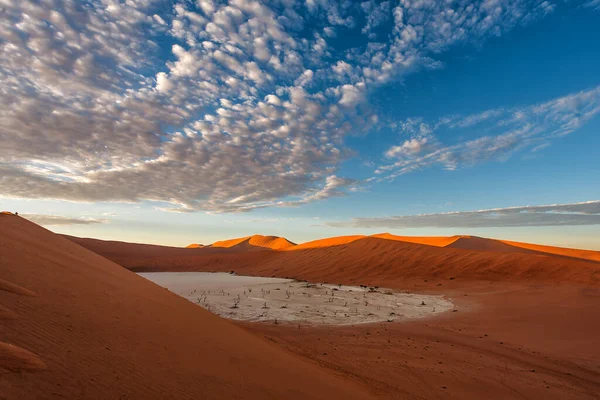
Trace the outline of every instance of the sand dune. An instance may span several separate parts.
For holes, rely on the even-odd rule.
[[[594,261],[600,261],[600,251],[585,250],[539,245],[505,240],[484,238],[475,236],[461,235],[442,237],[399,236],[386,233],[371,235],[374,237],[405,242],[429,245],[439,247],[446,247],[467,250],[506,253],[514,253],[561,256],[572,258],[577,258]]]
[[[353,236],[322,240],[290,248],[286,251],[230,251],[226,248],[183,249],[154,247],[145,254],[142,247],[121,245],[112,255],[128,268],[143,271],[235,271],[241,274],[284,277],[289,276],[312,281],[388,287],[403,291],[448,296],[458,311],[421,321],[354,326],[344,328],[287,326],[264,323],[238,323],[261,338],[265,337],[303,358],[359,381],[380,398],[436,399],[505,399],[520,398],[566,400],[596,399],[600,389],[600,350],[597,338],[600,330],[597,312],[600,302],[600,263],[537,251],[526,253],[508,243],[474,237],[420,238],[377,235],[378,237]],[[195,353],[207,333],[200,334],[190,310],[160,297],[155,300],[156,292],[143,291],[145,300],[138,305],[139,288],[130,281],[126,287],[134,300],[125,300],[120,287],[113,288],[114,281],[129,277],[112,270],[111,280],[101,279],[100,287],[111,294],[94,301],[99,302],[115,298],[111,304],[141,312],[150,305],[152,310],[135,317],[143,320],[144,332],[154,332],[147,338],[155,344],[170,343],[182,366],[180,375],[158,363],[158,371],[141,369],[142,376],[176,376],[179,388],[190,385],[187,374],[191,369],[181,345]],[[15,296],[22,300],[43,301],[48,294],[32,283],[31,274],[17,280],[0,272],[0,278],[37,293],[38,297]],[[47,364],[46,368],[25,374],[43,376],[55,367],[37,347],[15,340],[15,344]],[[128,324],[113,320],[102,323],[128,327],[117,329],[113,334],[118,338],[124,335],[128,346],[141,334]],[[6,324],[20,323],[23,314],[16,303],[3,303]],[[156,345],[158,354],[136,358],[143,365],[156,359],[172,361],[174,356]],[[190,321],[190,327],[171,321],[168,312]],[[114,352],[116,339],[106,329],[103,334]],[[216,334],[217,328],[202,316],[203,327]],[[184,331],[196,339],[177,338],[171,330]],[[77,349],[82,348],[76,332],[66,338],[75,341]],[[29,249],[46,241],[33,237]],[[92,242],[96,248],[110,250],[110,246]],[[237,351],[248,349],[247,337]],[[153,329],[147,330],[148,321],[154,321]],[[444,247],[456,242],[460,248]],[[243,355],[242,360],[253,360],[252,356]],[[131,354],[120,347],[118,353]],[[41,254],[49,253],[47,248],[41,248]],[[81,323],[73,327],[79,333]],[[68,309],[72,316],[77,309]],[[67,321],[58,320],[61,327]]]
[[[94,242],[89,248],[126,267],[138,272],[179,271],[235,271],[241,274],[286,277],[350,284],[375,284],[408,279],[448,279],[509,281],[516,282],[570,282],[596,286],[600,284],[600,264],[592,261],[553,255],[515,247],[496,240],[462,236],[452,237],[454,241],[445,247],[432,246],[432,243],[442,244],[451,240],[443,238],[429,238],[428,244],[411,243],[396,237],[378,235],[378,237],[354,236],[344,236],[310,242],[288,248],[288,251],[243,251],[225,253],[211,253],[209,248],[191,250],[187,249],[167,248],[160,257],[153,248],[151,256],[145,255],[138,246],[122,247],[117,255],[114,250],[103,252],[103,247]],[[79,242],[87,247],[86,242]]]
[[[320,239],[300,244],[289,250],[300,250],[307,249],[322,248],[343,245],[356,241],[365,237],[364,235],[351,235],[347,236],[343,236]]]
[[[411,243],[422,244],[434,246],[439,247],[444,247],[449,245],[462,237],[460,236],[438,237],[416,236],[403,236],[393,235],[389,233],[374,234],[370,237],[401,241]]]
[[[213,399],[256,398],[369,398],[360,387],[281,349],[275,345],[207,312],[184,299],[69,241],[19,217],[0,214],[0,277],[3,283],[0,299],[3,309],[10,311],[15,318],[3,320],[0,332],[0,397],[19,399],[66,398],[72,399],[143,398]]]
[[[186,248],[191,249],[201,248],[205,247],[205,245],[197,243],[194,243],[187,245]]]
[[[215,242],[209,247],[214,248],[229,248],[244,251],[258,249],[284,250],[296,245],[284,238],[275,236],[252,235],[252,236],[245,237]]]
[[[502,242],[514,247],[533,251],[549,255],[558,255],[576,258],[586,259],[600,262],[600,251],[585,250],[559,247],[549,246],[502,240]]]
[[[513,253],[496,253],[481,251],[469,251],[444,247],[440,248],[431,246],[368,237],[340,246],[289,251],[248,269],[251,273],[268,275],[275,274],[299,277],[310,280],[352,284],[384,285],[388,282],[410,279],[456,279],[476,281],[489,280],[499,281],[577,283],[594,286],[600,285],[600,264],[588,261],[565,258]]]
[[[478,251],[482,251],[502,253],[512,253],[535,254],[540,254],[540,253],[522,248],[512,246],[501,241],[492,239],[472,236],[459,236],[444,247],[467,250]]]

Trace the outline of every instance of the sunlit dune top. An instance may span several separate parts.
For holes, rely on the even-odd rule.
[[[597,261],[600,261],[600,251],[587,250],[568,248],[549,246],[502,240],[501,242],[516,248],[520,248],[548,254],[560,255],[570,257],[579,258]]]
[[[202,248],[206,246],[205,245],[197,243],[192,243],[185,247],[187,248],[194,249],[198,248]]]
[[[401,236],[395,235],[388,233],[374,234],[370,237],[382,238],[381,239],[393,240],[411,243],[422,244],[440,247],[444,247],[451,244],[460,238],[465,236],[446,236],[438,237],[430,236],[432,237],[424,236]]]
[[[327,247],[340,245],[349,243],[367,237],[363,235],[351,235],[349,236],[343,236],[321,239],[304,243],[293,247],[293,250]]]
[[[252,246],[272,249],[275,250],[283,250],[295,246],[295,244],[284,238],[275,236],[252,235],[251,236],[215,242],[209,247],[218,248],[231,248],[241,246]]]

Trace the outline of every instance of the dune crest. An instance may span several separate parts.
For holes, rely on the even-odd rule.
[[[251,236],[220,241],[218,241],[209,246],[212,248],[235,248],[241,250],[249,250],[254,247],[275,250],[285,250],[295,246],[296,245],[283,237],[273,236],[265,236],[256,234]]]
[[[423,236],[401,236],[395,235],[388,233],[383,233],[379,234],[371,235],[371,237],[392,240],[400,241],[410,243],[421,244],[439,247],[445,247],[460,239],[462,236],[435,237]]]
[[[558,255],[576,258],[586,259],[600,262],[600,251],[587,250],[579,249],[550,246],[534,244],[504,240],[502,242],[517,248],[520,248],[530,250],[541,253],[545,253],[549,255]]]
[[[206,245],[195,243],[193,243],[188,245],[187,244],[186,248],[195,249],[200,248],[204,248],[205,246]]]
[[[292,250],[300,250],[307,249],[322,248],[334,246],[344,245],[366,237],[367,236],[361,235],[351,235],[347,236],[342,236],[320,239],[300,244],[294,247]]]

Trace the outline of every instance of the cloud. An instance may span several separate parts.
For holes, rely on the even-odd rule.
[[[579,203],[502,208],[472,211],[430,214],[368,218],[354,218],[349,221],[328,222],[324,225],[333,227],[354,228],[386,228],[395,229],[418,228],[487,228],[510,227],[547,226],[592,225],[600,225],[600,200]]]
[[[543,16],[548,10],[532,0],[503,0],[475,3],[461,1],[450,8],[446,2],[404,0],[392,10],[382,2],[366,19],[359,3],[350,1],[273,2],[268,4],[253,0],[231,0],[227,2],[146,0],[130,1],[23,0],[4,3],[0,25],[0,108],[0,184],[4,193],[23,198],[49,198],[76,201],[154,201],[171,204],[171,209],[181,211],[235,212],[314,201],[345,194],[353,185],[336,185],[339,165],[352,154],[344,145],[347,135],[368,132],[377,122],[377,114],[367,104],[368,93],[395,79],[403,79],[422,65],[436,65],[436,55],[456,44],[481,41]],[[331,37],[354,29],[359,35],[363,28],[372,33],[374,27],[384,42],[359,43],[354,49],[339,48]]]
[[[376,172],[383,179],[393,179],[401,175],[426,168],[440,167],[449,170],[467,167],[490,160],[503,161],[518,151],[538,152],[549,146],[551,141],[574,132],[600,113],[600,86],[594,88],[526,107],[517,107],[509,109],[494,109],[463,117],[446,117],[434,122],[426,123],[419,119],[410,119],[398,124],[402,133],[412,137],[399,145],[392,146],[383,155],[394,162],[380,165]],[[445,144],[436,138],[436,133],[450,133],[454,136],[463,137],[469,129],[487,134],[454,144]]]
[[[58,225],[82,225],[103,224],[108,222],[107,220],[88,218],[75,218],[67,217],[56,215],[32,214],[19,214],[29,220],[37,224],[45,226]]]

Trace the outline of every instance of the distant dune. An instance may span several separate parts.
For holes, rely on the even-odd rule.
[[[515,247],[498,240],[484,238],[472,236],[460,236],[444,247],[457,249],[503,253],[539,254],[538,252],[532,251],[526,249]]]
[[[600,251],[596,251],[576,249],[549,246],[510,241],[503,240],[502,242],[517,248],[520,248],[534,251],[538,253],[544,253],[550,255],[558,255],[576,258],[586,259],[600,262]]]
[[[359,386],[280,348],[276,345],[210,313],[186,300],[67,240],[17,216],[2,214],[0,218],[0,322],[0,397],[11,399],[67,398],[104,399],[128,398],[133,399],[252,399],[279,398],[302,399],[370,398]],[[122,245],[115,245],[121,251],[147,245]],[[158,247],[150,247],[150,252],[170,251]]]
[[[382,284],[410,279],[457,279],[477,281],[550,282],[569,282],[595,286],[600,285],[600,264],[592,258],[600,252],[557,248],[556,254],[536,250],[515,245],[498,240],[467,236],[437,237],[411,237],[380,234],[372,236],[357,235],[328,238],[295,245],[283,238],[259,236],[235,239],[196,249],[152,247],[146,252],[136,244],[129,247],[120,243],[118,252],[114,246],[101,246],[96,241],[78,240],[80,244],[134,271],[232,271],[253,275],[287,277],[361,284]],[[275,251],[266,246],[284,242],[288,247]],[[576,258],[575,255],[582,255],[589,258]]]
[[[439,247],[444,247],[450,245],[462,236],[438,237],[416,236],[401,236],[393,235],[389,233],[378,234],[372,235],[372,237],[406,242],[411,243],[421,244],[434,246]]]
[[[206,247],[202,244],[194,243],[193,244],[189,244],[186,248],[191,249],[201,248]]]
[[[255,235],[251,236],[215,242],[209,247],[214,248],[228,248],[243,251],[260,249],[283,250],[293,247],[295,244],[282,237],[272,236]]]
[[[313,241],[303,243],[294,247],[294,248],[289,250],[296,250],[309,249],[331,247],[333,246],[344,245],[366,237],[363,235],[353,235],[351,236],[343,236],[321,239]]]

